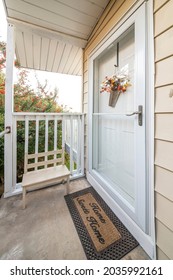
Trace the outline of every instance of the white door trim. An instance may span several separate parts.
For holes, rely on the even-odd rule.
[[[146,127],[147,139],[147,169],[148,173],[146,177],[147,183],[149,189],[148,193],[149,199],[148,203],[149,215],[149,225],[147,229],[147,233],[144,233],[139,227],[119,206],[115,201],[113,201],[110,195],[104,191],[100,184],[96,181],[92,175],[91,171],[92,161],[92,122],[93,102],[91,96],[93,86],[92,82],[93,76],[93,60],[98,56],[98,52],[101,53],[104,49],[110,45],[113,40],[115,40],[114,34],[110,37],[104,42],[100,43],[99,48],[98,46],[96,51],[95,49],[90,56],[89,65],[89,107],[88,124],[89,146],[88,152],[89,166],[89,171],[87,174],[87,179],[96,189],[103,197],[107,203],[111,206],[111,208],[121,220],[122,222],[126,224],[128,228],[136,238],[141,245],[151,258],[155,260],[155,245],[154,204],[154,139],[154,72],[154,58],[153,35],[153,15],[153,5],[152,0],[150,0],[144,4],[147,8],[147,20],[148,25],[146,29],[147,38],[146,43],[146,47],[148,47],[150,51],[147,55],[148,59],[147,60],[146,78],[147,78],[146,90],[147,94],[146,100],[147,114],[147,123]],[[116,28],[116,38],[118,37],[134,22],[135,14],[131,14],[133,15],[117,30]],[[146,189],[145,194],[146,196]]]
[[[147,20],[146,18],[147,26],[147,44],[146,46],[149,51],[147,53],[147,66],[146,68],[147,72],[146,79],[147,77],[146,90],[147,94],[146,95],[146,105],[147,103],[146,112],[146,121],[147,127],[146,125],[147,146],[146,148],[148,161],[147,162],[147,166],[148,174],[147,181],[149,193],[148,196],[149,204],[148,202],[149,208],[148,207],[149,215],[149,222],[148,235],[150,236],[153,243],[153,259],[156,259],[156,249],[155,226],[155,210],[154,205],[155,201],[154,194],[154,134],[155,128],[154,123],[154,95],[155,97],[154,90],[155,73],[154,56],[154,20],[153,13],[154,9],[153,4],[153,0],[148,0],[147,5]]]

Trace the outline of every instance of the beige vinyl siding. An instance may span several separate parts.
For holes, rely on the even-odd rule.
[[[156,79],[155,86],[157,87],[167,85],[172,83],[172,79],[173,61],[173,56],[166,58],[163,60],[158,62],[157,61],[155,66],[156,72]],[[169,72],[168,70],[169,68]]]
[[[154,31],[155,36],[157,36],[164,32],[172,27],[173,23],[173,18],[172,14],[173,8],[173,4],[172,0],[170,0],[166,2],[165,3],[159,10],[157,10],[154,16],[155,24],[155,33]],[[155,0],[156,3],[159,0]]]
[[[154,12],[155,12],[160,8],[167,2],[170,0],[155,0],[154,3]]]
[[[173,7],[173,0],[154,0],[154,12],[155,56],[155,206],[156,228],[156,234],[157,256],[158,259],[173,259],[173,221],[172,217],[173,209],[173,98],[171,91],[173,88],[173,21],[172,13]]]
[[[167,257],[169,259],[173,260],[173,242],[171,242],[172,238],[172,236],[173,232],[167,227],[157,219],[156,222],[156,244],[159,248]],[[157,257],[158,259],[158,254]]]
[[[155,164],[166,169],[171,170],[169,171],[173,172],[173,143],[171,142],[159,140],[155,140]]]
[[[173,172],[172,172],[168,170],[163,168],[164,167],[155,166],[155,191],[160,194],[161,194],[166,198],[172,201],[173,201]]]
[[[169,113],[173,112],[173,95],[171,98],[170,95],[170,91],[173,87],[173,84],[167,86],[156,88],[155,91],[155,96],[158,98],[155,98],[155,113]]]
[[[173,141],[173,114],[169,114],[165,113],[167,114],[156,114],[155,123],[156,123],[155,128],[155,136],[158,140],[159,139],[170,141]]]
[[[160,60],[164,58],[162,57],[168,57],[172,55],[173,37],[173,27],[162,34],[160,36],[156,37],[155,42],[155,51],[156,49],[155,56],[155,61],[159,61]],[[166,45],[165,43],[166,41]]]
[[[112,30],[127,13],[134,5],[139,0],[113,0],[111,1],[110,1],[103,14],[99,20],[89,39],[88,43],[84,51],[84,71],[83,88],[84,92],[83,101],[83,112],[86,113],[86,119],[88,116],[87,117],[88,109],[88,56],[98,45]],[[87,124],[85,127],[85,166],[86,170],[88,168],[87,149],[88,142],[87,131]]]
[[[173,220],[172,216],[173,210],[173,205],[172,201],[168,199],[162,195],[156,192],[156,198],[155,196],[156,202],[156,204],[160,206],[156,208],[156,214],[155,212],[156,217],[160,222],[161,220],[163,224],[173,232]]]
[[[159,260],[170,260],[168,258],[158,246],[157,253],[157,255]]]

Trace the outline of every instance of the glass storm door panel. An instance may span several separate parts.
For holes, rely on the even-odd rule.
[[[145,215],[146,209],[145,198],[146,194],[145,187],[145,120],[144,116],[145,100],[145,37],[143,33],[145,30],[145,19],[142,23],[143,28],[142,30],[138,27],[141,20],[138,15],[131,25],[123,32],[93,59],[93,74],[94,78],[93,89],[92,135],[92,164],[91,172],[103,187],[111,196],[135,221],[145,232],[146,228],[146,219]],[[130,83],[125,92],[121,92],[115,106],[110,106],[110,97],[111,93],[104,91],[100,93],[100,86],[105,78],[115,75],[127,75]],[[138,114],[138,108],[143,110],[142,114]]]
[[[113,107],[109,106],[109,99],[113,93],[105,92],[100,93],[95,96],[93,120],[93,167],[105,180],[109,182],[114,190],[115,190],[134,207],[135,199],[135,186],[134,182],[135,174],[134,144],[135,140],[134,133],[134,117],[126,117],[126,113],[134,111],[134,28],[132,28],[126,36],[118,41],[113,43],[108,50],[95,60],[96,74],[100,85],[104,77],[113,75],[118,71],[130,77],[131,86],[128,87],[126,92],[121,93],[115,106]],[[119,46],[119,50],[118,54],[119,58],[117,58],[117,43]],[[118,59],[119,66],[115,68],[115,65]]]

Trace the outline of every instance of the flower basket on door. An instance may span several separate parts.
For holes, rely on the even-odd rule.
[[[122,93],[126,92],[127,87],[130,86],[129,79],[126,75],[114,75],[110,77],[106,76],[104,81],[102,82],[101,87],[100,93],[104,92],[108,92],[110,94],[109,98],[109,102],[108,105],[112,107],[116,107],[115,106],[121,93],[124,92]]]
[[[109,101],[108,105],[112,107],[115,107],[116,104],[120,95],[120,92],[118,90],[114,91],[111,90],[110,93],[109,97]]]

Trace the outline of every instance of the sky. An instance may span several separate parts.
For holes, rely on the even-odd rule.
[[[79,76],[66,75],[64,74],[52,73],[44,71],[37,71],[36,70],[39,81],[44,83],[45,79],[49,80],[48,81],[48,85],[50,86],[50,90],[52,90],[56,87],[58,88],[59,98],[58,103],[61,104],[66,105],[69,109],[70,107],[72,112],[81,112],[81,95],[82,97],[81,90],[82,78]],[[3,5],[2,0],[0,0],[0,40],[2,41],[6,41],[7,31],[7,23]],[[31,71],[31,79],[33,82],[33,72],[35,71]],[[16,81],[16,76],[14,78]]]

